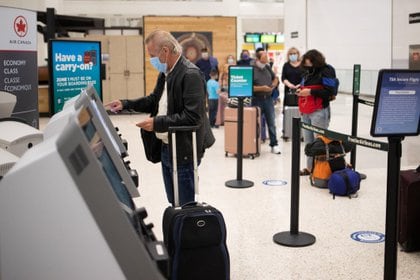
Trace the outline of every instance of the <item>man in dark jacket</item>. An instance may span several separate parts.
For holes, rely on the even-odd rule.
[[[182,47],[171,34],[165,31],[158,30],[151,33],[146,39],[145,44],[150,57],[151,64],[160,72],[153,92],[148,96],[133,100],[116,100],[106,105],[110,110],[115,112],[124,109],[130,109],[140,112],[150,113],[152,115],[136,125],[148,131],[154,131],[157,137],[162,140],[161,158],[163,177],[168,201],[174,204],[172,163],[168,145],[168,128],[175,126],[199,126],[197,133],[197,154],[199,160],[203,157],[205,149],[210,147],[215,141],[205,109],[206,81],[197,67],[182,56]],[[194,181],[191,132],[178,132],[176,138],[177,150],[179,199],[181,205],[194,200]]]

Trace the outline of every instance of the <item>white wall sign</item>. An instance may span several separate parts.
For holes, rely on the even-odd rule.
[[[38,85],[37,62],[37,41],[36,12],[27,10],[0,6],[0,26],[2,26],[0,33],[0,90],[16,95],[17,102],[11,117],[17,117],[25,120],[34,127],[38,128],[39,124],[38,103]]]

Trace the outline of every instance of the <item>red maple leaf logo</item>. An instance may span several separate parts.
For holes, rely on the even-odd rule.
[[[17,30],[17,32],[25,32],[26,24],[22,21],[24,20],[20,19],[19,23],[16,24]]]
[[[27,32],[27,22],[24,16],[19,16],[15,18],[14,23],[14,28],[15,32],[19,37],[23,37],[26,36]]]

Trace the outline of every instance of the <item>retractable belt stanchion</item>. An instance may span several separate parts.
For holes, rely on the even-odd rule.
[[[385,240],[384,269],[384,280],[395,280],[397,273],[397,250],[398,246],[397,241],[397,227],[398,205],[399,178],[402,149],[401,145],[402,137],[388,137],[389,145],[387,171],[387,185],[386,208]]]
[[[242,177],[242,173],[243,169],[242,167],[243,155],[243,101],[244,97],[238,97],[238,105],[237,128],[237,176],[236,180],[230,180],[224,183],[227,187],[236,188],[246,188],[251,187],[255,184],[253,182],[248,180],[244,180]]]
[[[357,137],[358,119],[358,105],[359,101],[360,85],[360,70],[361,66],[357,64],[355,64],[353,68],[353,87],[352,92],[353,100],[352,121],[352,127],[351,134],[353,137]],[[357,147],[356,146],[352,149],[350,157],[350,162],[353,168],[356,169],[356,151]]]
[[[299,192],[300,184],[299,180],[300,158],[300,139],[301,133],[300,122],[300,118],[293,118],[292,141],[292,158],[291,191],[291,202],[290,225],[290,231],[281,232],[274,235],[273,237],[273,241],[278,244],[291,247],[302,247],[312,245],[316,240],[315,236],[311,234],[303,232],[299,232]]]

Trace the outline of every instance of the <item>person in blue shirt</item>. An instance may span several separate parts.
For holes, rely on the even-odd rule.
[[[212,69],[209,74],[210,78],[207,82],[208,102],[209,114],[209,118],[210,124],[212,128],[218,128],[218,125],[214,124],[216,123],[216,119],[218,108],[218,101],[219,97],[220,89],[219,83],[216,80],[218,76],[218,74],[217,70],[213,69]]]

